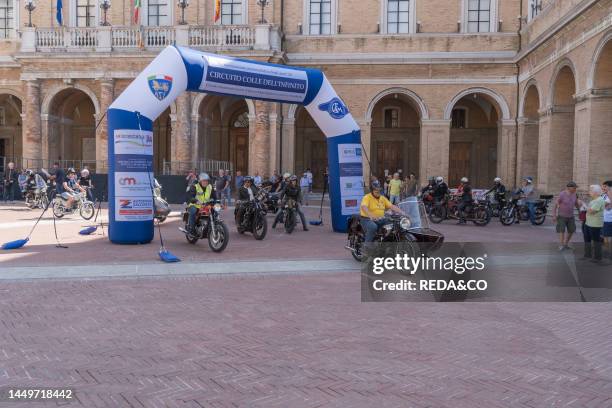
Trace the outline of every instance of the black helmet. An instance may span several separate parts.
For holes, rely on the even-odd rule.
[[[68,174],[73,173],[77,174],[76,173],[76,170],[75,169],[71,167],[72,168],[68,168],[67,172]]]
[[[382,188],[379,181],[375,181],[371,183],[371,190],[381,190]]]
[[[250,182],[252,183],[253,182],[253,178],[250,176],[245,176],[243,180],[243,183]]]
[[[33,176],[34,174],[34,173],[31,169],[27,169],[25,172],[27,176]]]
[[[291,182],[293,181],[297,181],[298,179],[296,175],[293,175],[289,177],[289,181]]]

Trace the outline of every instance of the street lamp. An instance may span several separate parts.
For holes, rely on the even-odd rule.
[[[261,20],[258,22],[261,24],[265,24],[266,22],[266,21],[264,17],[264,11],[265,7],[269,4],[269,0],[257,0],[257,4],[261,7]]]
[[[187,24],[185,20],[185,8],[188,7],[189,3],[189,0],[178,0],[177,3],[178,5],[181,9],[181,19],[179,23],[180,25],[184,25]]]
[[[103,11],[103,21],[101,24],[102,26],[106,26],[110,25],[107,20],[107,12],[108,10],[111,6],[111,0],[101,0],[100,5],[100,7]]]
[[[32,17],[32,12],[36,7],[35,1],[33,0],[26,0],[25,3],[25,9],[28,10],[29,14],[28,28],[29,27],[33,27],[32,22],[31,15]]]

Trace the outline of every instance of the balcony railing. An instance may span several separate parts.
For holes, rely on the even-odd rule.
[[[249,49],[264,50],[278,50],[280,45],[280,37],[277,27],[266,24],[251,26],[162,26],[151,27],[137,26],[64,27],[42,28],[36,27],[23,29],[21,52],[51,52],[61,50],[71,52],[105,52],[135,49],[158,49],[173,44],[213,50]]]

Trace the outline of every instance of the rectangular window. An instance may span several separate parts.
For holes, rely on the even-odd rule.
[[[491,8],[490,10],[491,0],[468,0],[468,32],[490,32]]]
[[[95,0],[76,0],[76,27],[91,27],[96,25],[95,18]]]
[[[310,32],[311,35],[320,35],[331,34],[331,0],[310,0],[310,12],[309,16]]]
[[[466,128],[466,110],[462,108],[452,109],[452,116],[451,127],[453,128],[457,128],[462,129]]]
[[[409,10],[410,0],[387,0],[387,33],[392,34],[409,33]]]
[[[243,23],[242,16],[242,0],[222,0],[221,5],[221,23],[225,25],[235,25]]]
[[[169,16],[169,9],[167,0],[149,0],[147,4],[147,10],[148,26],[165,26],[170,25]]]
[[[531,19],[537,16],[540,12],[542,8],[542,0],[530,0],[529,11],[529,19]]]
[[[0,0],[0,39],[13,38],[14,21],[14,17],[13,15],[14,11],[13,4],[13,0]]]
[[[0,107],[0,126],[5,126],[6,124],[6,118],[5,109],[4,107]]]
[[[384,112],[384,127],[387,128],[398,128],[399,126],[399,109],[395,108],[389,108],[391,109],[386,109]]]

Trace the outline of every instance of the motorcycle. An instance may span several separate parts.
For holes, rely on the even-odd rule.
[[[483,199],[484,200],[474,200],[471,205],[468,205],[464,211],[467,213],[465,217],[465,221],[471,221],[478,226],[485,226],[490,222],[491,216],[491,212],[489,208],[487,200]],[[430,218],[433,223],[440,223],[446,219],[460,219],[458,204],[458,201],[446,199],[436,204],[435,203],[430,213]]]
[[[167,218],[171,211],[170,207],[168,203],[161,195],[162,186],[158,183],[157,179],[154,179],[153,197],[155,210],[154,217],[159,223],[164,222]]]
[[[412,256],[433,252],[441,246],[444,239],[443,234],[429,228],[428,216],[422,201],[405,201],[398,205],[407,216],[401,215],[392,215],[384,219],[388,222],[379,227],[374,239],[374,243],[413,243],[405,246],[410,251]],[[348,221],[348,230],[347,245],[344,247],[349,250],[354,259],[360,262],[364,260],[363,246],[365,242],[365,231],[361,224],[361,217],[358,215],[352,215]]]
[[[27,207],[31,209],[38,208],[42,209],[46,208],[49,202],[48,194],[47,192],[48,188],[47,184],[39,174],[35,174],[35,181],[34,185],[30,185],[29,183],[25,182],[22,186],[22,193],[25,199],[25,203]]]
[[[248,202],[238,202],[234,211],[235,220],[237,231],[241,234],[248,231],[253,233],[253,237],[257,240],[263,240],[267,233],[266,209],[264,207],[264,203],[266,199],[266,191],[259,190],[255,196],[255,200]],[[239,219],[239,206],[246,206],[245,210],[243,214],[243,220]]]
[[[500,222],[505,226],[509,226],[520,221],[529,221],[529,210],[526,203],[518,203],[521,199],[521,193],[519,191],[514,193],[509,203],[501,210],[500,217]],[[552,195],[540,195],[540,199],[536,201],[535,210],[535,225],[541,225],[545,222],[549,204],[553,197]]]
[[[189,214],[186,208],[183,214],[184,227],[179,230],[184,233],[188,242],[195,245],[199,239],[207,239],[210,249],[214,252],[222,252],[227,246],[229,239],[229,231],[221,216],[222,207],[219,200],[213,200],[202,205],[197,214],[196,219],[195,232],[190,232],[189,227]]]
[[[282,211],[281,222],[283,223],[285,230],[287,234],[291,234],[295,228],[297,224],[297,204],[296,200],[290,198],[285,201]]]
[[[74,201],[72,207],[66,207],[67,203],[61,196],[56,196],[53,201],[52,208],[55,217],[61,218],[65,215],[69,215],[74,213],[78,210],[81,217],[86,220],[90,220],[94,216],[95,210],[93,202],[87,200],[85,192],[74,193]]]
[[[279,208],[280,192],[271,192],[272,184],[266,184],[268,185],[260,187],[260,191],[264,191],[265,195],[262,205],[267,214],[268,213],[276,214]]]

